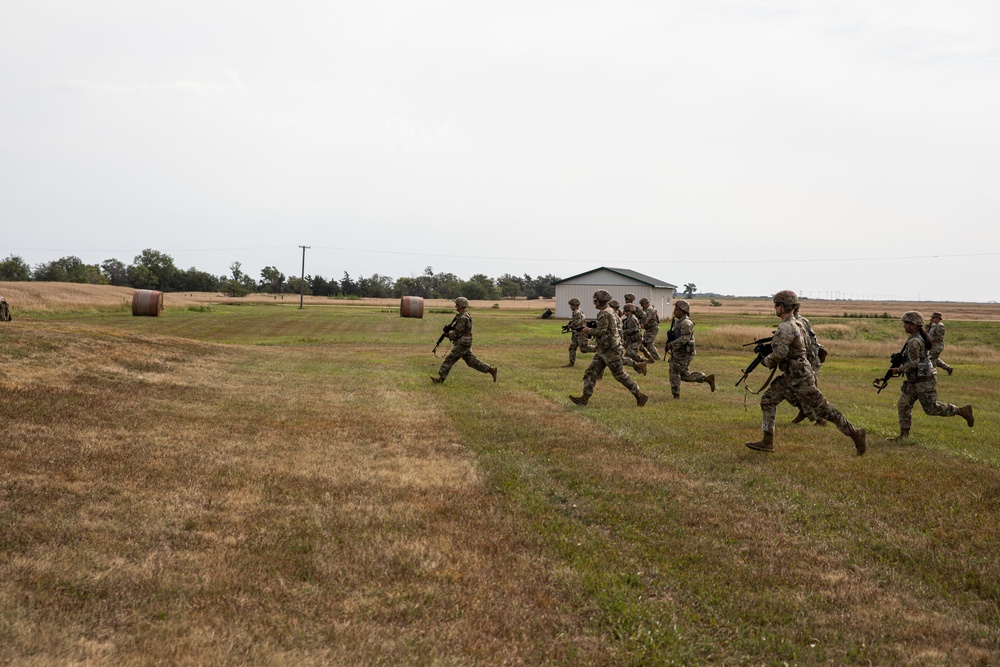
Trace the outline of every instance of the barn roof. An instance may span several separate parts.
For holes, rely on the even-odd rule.
[[[677,286],[656,278],[627,269],[608,267],[599,267],[588,271],[566,278],[555,283],[557,285],[601,270],[610,271],[655,288],[669,288],[676,289]]]

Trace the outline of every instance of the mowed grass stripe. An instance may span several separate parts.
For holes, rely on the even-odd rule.
[[[484,458],[501,488],[516,498],[533,529],[597,605],[596,623],[641,664],[660,660],[736,662],[768,658],[802,662],[944,660],[976,662],[998,650],[998,596],[996,548],[993,544],[1000,480],[995,467],[970,464],[959,451],[935,451],[914,445],[892,446],[874,436],[870,455],[858,459],[849,440],[834,430],[786,424],[795,411],[781,413],[780,454],[768,457],[744,449],[742,441],[758,435],[759,410],[753,400],[744,414],[741,394],[685,384],[683,402],[663,400],[664,378],[637,378],[645,391],[661,390],[642,410],[607,373],[587,409],[571,408],[565,393],[578,393],[583,368],[553,369],[551,350],[527,348],[510,355],[502,389],[495,390],[459,366],[448,381],[462,388],[442,394],[452,407],[454,420]],[[503,363],[505,350],[485,348],[480,356]],[[957,418],[948,425],[966,440],[971,432]],[[723,358],[697,357],[700,366],[717,368]]]

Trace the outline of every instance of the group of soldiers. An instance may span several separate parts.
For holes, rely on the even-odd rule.
[[[856,427],[824,397],[818,386],[818,375],[826,355],[809,321],[799,314],[799,299],[793,290],[781,290],[772,297],[776,316],[781,320],[769,342],[762,348],[761,363],[774,371],[759,402],[762,412],[762,439],[744,443],[752,450],[773,453],[777,406],[785,400],[798,409],[794,424],[808,419],[821,426],[831,422],[852,441],[859,456],[867,450],[867,429]],[[595,291],[592,301],[598,312],[595,320],[587,322],[576,297],[568,302],[573,313],[566,329],[572,332],[567,367],[574,367],[577,353],[593,353],[593,358],[584,375],[582,395],[568,397],[576,405],[587,406],[605,369],[635,397],[637,406],[643,407],[649,398],[624,368],[631,367],[641,375],[647,375],[647,366],[661,360],[656,345],[660,319],[650,300],[643,298],[636,305],[634,294],[624,294],[624,308],[605,289]],[[908,337],[899,355],[902,361],[891,369],[891,375],[905,377],[897,405],[900,433],[889,440],[909,438],[913,405],[918,401],[929,416],[962,416],[970,428],[975,424],[972,405],[957,406],[937,400],[936,368],[943,368],[950,376],[955,370],[939,358],[945,345],[941,312],[932,313],[930,326],[925,332],[922,314],[909,310],[902,317],[902,325]],[[673,306],[673,318],[667,338],[666,353],[670,355],[669,374],[672,397],[680,398],[681,382],[705,383],[715,392],[715,376],[688,370],[695,352],[694,329],[688,302],[678,299]],[[457,315],[445,332],[454,344],[432,381],[443,383],[453,365],[461,358],[472,368],[497,378],[497,369],[472,355],[472,320],[464,296],[455,300]]]
[[[647,366],[662,359],[656,347],[660,318],[655,308],[646,297],[635,303],[635,294],[624,294],[624,307],[606,290],[599,290],[592,296],[598,313],[593,327],[589,326],[580,310],[580,301],[574,298],[569,301],[572,313],[568,328],[574,334],[569,349],[569,361],[564,367],[574,367],[577,352],[594,353],[594,358],[584,375],[582,396],[570,396],[570,400],[578,405],[587,405],[605,368],[609,368],[614,378],[634,395],[639,406],[644,405],[648,399],[624,367],[632,367],[641,375],[647,375]],[[680,398],[681,382],[707,383],[711,391],[715,392],[715,376],[688,370],[695,352],[694,326],[689,316],[691,307],[685,300],[679,300],[674,303],[673,317],[665,352],[670,355],[669,372],[672,397]],[[594,346],[589,345],[591,336],[594,340]]]

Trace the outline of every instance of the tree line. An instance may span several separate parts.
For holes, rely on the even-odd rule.
[[[527,274],[520,276],[506,273],[496,278],[477,273],[466,281],[449,272],[435,273],[429,265],[420,276],[396,278],[375,274],[353,278],[345,271],[340,279],[312,275],[287,277],[274,266],[261,268],[259,280],[244,271],[240,262],[233,262],[227,275],[218,276],[193,268],[179,269],[170,255],[151,249],[145,249],[128,265],[117,259],[109,259],[97,264],[87,264],[74,255],[30,266],[19,256],[11,255],[0,262],[0,281],[35,281],[104,284],[170,292],[221,292],[231,296],[244,296],[253,292],[297,294],[301,291],[314,296],[390,298],[409,296],[451,299],[461,295],[474,300],[493,300],[505,298],[552,298],[559,278],[551,274],[533,278]]]

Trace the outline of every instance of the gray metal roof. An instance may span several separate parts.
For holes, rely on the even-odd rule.
[[[603,270],[610,271],[655,288],[669,288],[676,289],[677,286],[656,278],[627,269],[608,267],[599,267],[561,280],[554,284],[558,284],[575,279],[588,274]]]

